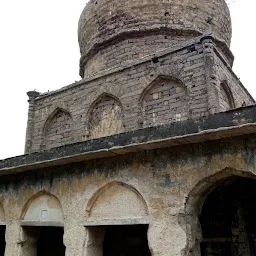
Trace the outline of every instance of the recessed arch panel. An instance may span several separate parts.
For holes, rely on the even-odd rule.
[[[141,220],[148,218],[148,208],[146,203],[141,194],[134,188],[129,185],[119,182],[114,181],[106,185],[97,191],[92,197],[89,201],[87,207],[86,212],[87,218],[95,220],[107,220],[115,222],[115,220]]]
[[[42,222],[51,223],[63,223],[63,218],[64,220],[62,207],[60,201],[53,195],[44,191],[43,191],[30,198],[26,204],[22,213],[22,220],[23,222],[44,223]]]
[[[73,121],[70,113],[67,111],[60,108],[57,108],[48,118],[44,126],[43,135],[43,146],[46,150],[47,149],[64,145],[72,142],[73,138],[72,137],[72,125]]]
[[[163,76],[159,76],[146,88],[142,94],[140,102],[142,111],[143,121],[143,127],[158,125],[173,122],[187,120],[189,117],[189,108],[187,98],[187,90],[185,86],[177,79],[169,77]]]
[[[220,85],[220,107],[221,111],[226,111],[235,108],[235,105],[233,96],[231,91],[226,81],[222,81]]]
[[[120,101],[114,96],[109,94],[104,93],[98,97],[91,106],[88,113],[89,133],[91,138],[96,138],[108,136],[120,133],[124,131],[123,120],[123,109]]]

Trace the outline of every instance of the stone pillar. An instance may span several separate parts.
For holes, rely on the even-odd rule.
[[[215,44],[212,37],[208,36],[203,38],[201,42],[203,46],[205,63],[206,81],[207,90],[208,98],[208,108],[209,114],[213,114],[217,112],[218,112],[219,106],[219,100],[217,87],[218,81],[216,72],[215,68],[214,53]]]
[[[39,92],[33,91],[28,91],[27,94],[29,98],[28,102],[29,102],[28,116],[27,125],[26,135],[25,148],[25,154],[30,152],[30,151],[32,144],[32,135],[33,131],[34,117],[34,113],[35,99],[39,96]]]
[[[19,256],[21,255],[24,256],[37,256],[37,248],[38,236],[39,234],[37,229],[35,228],[28,227],[24,228],[21,228],[21,235],[20,240],[21,248]]]
[[[90,228],[86,228],[86,239],[83,256],[93,256],[97,255],[98,256],[102,256],[103,254],[103,245],[105,232],[103,227],[88,227]]]
[[[7,222],[6,228],[6,232],[5,236],[6,242],[5,256],[20,255],[19,253],[18,255],[20,244],[18,243],[20,235],[20,226],[18,222],[14,221],[10,222]]]
[[[232,217],[232,230],[231,228],[232,234],[232,255],[241,256],[247,256],[251,255],[250,250],[249,239],[248,234],[246,229],[246,225],[244,217],[243,207],[242,206],[241,201],[237,200],[239,201],[234,201],[233,206],[235,210]]]
[[[181,225],[186,231],[187,241],[184,247],[182,254],[183,255],[197,256],[201,255],[201,250],[200,246],[202,241],[202,230],[200,222],[198,216],[198,212],[190,212],[192,213],[180,214],[179,222]]]
[[[36,256],[37,252],[36,250],[37,248],[37,243],[38,235],[36,231],[36,230],[23,229],[20,225],[19,221],[14,221],[7,223],[6,230],[6,243],[5,256]]]
[[[152,224],[149,225],[148,234],[148,242],[149,248],[151,252],[151,255],[166,256],[166,255],[179,256],[183,255],[183,249],[185,248],[187,240],[186,234],[180,225],[178,219],[178,214],[176,215],[167,215],[162,218],[158,218],[152,221]]]
[[[82,223],[78,223],[71,221],[65,223],[64,232],[63,242],[66,248],[66,252],[65,255],[68,256],[72,256],[74,255],[79,256],[83,256],[84,254],[84,249],[86,241],[86,232],[85,228],[80,224]]]

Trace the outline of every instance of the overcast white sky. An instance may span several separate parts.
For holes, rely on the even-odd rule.
[[[28,105],[26,92],[35,89],[40,92],[57,89],[80,79],[78,74],[79,70],[79,50],[77,40],[77,25],[79,17],[87,1],[85,0],[46,0],[42,1],[28,0],[0,0],[0,106],[1,121],[0,126],[0,159],[23,154],[27,116]],[[255,20],[256,4],[256,0],[230,0],[230,6],[233,24],[233,38],[231,48],[236,58],[235,59],[234,69],[238,76],[252,95],[256,98],[256,90],[254,81],[256,53],[255,47],[256,35],[255,30],[256,24]]]

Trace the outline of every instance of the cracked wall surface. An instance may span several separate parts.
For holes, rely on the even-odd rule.
[[[44,94],[38,94],[30,103],[26,145],[26,153],[41,151],[45,148],[50,148],[91,139],[139,129],[147,126],[151,126],[191,119],[196,120],[201,117],[228,110],[227,104],[223,108],[223,92],[220,86],[224,81],[234,101],[234,106],[229,106],[237,108],[254,104],[254,100],[242,85],[225,60],[217,51],[217,47],[213,39],[208,37],[200,37],[191,42],[187,42],[183,45],[168,50],[156,56],[152,56],[135,64],[128,65],[126,68],[120,67],[116,70],[112,70],[107,73],[102,73],[97,77],[88,79],[57,91]],[[150,97],[144,94],[153,89],[151,102]],[[53,116],[54,113],[62,113],[63,117]],[[172,85],[176,88],[171,89]]]
[[[165,255],[170,252],[174,255],[200,255],[200,249],[199,245],[202,236],[198,224],[200,214],[203,202],[212,189],[228,177],[239,176],[255,179],[256,138],[254,134],[235,138],[168,148],[141,152],[121,156],[70,164],[51,168],[34,170],[21,174],[2,176],[0,183],[0,201],[5,212],[6,232],[6,255],[26,255],[30,243],[24,230],[20,225],[22,211],[29,200],[42,190],[55,196],[62,206],[64,217],[62,221],[64,228],[64,244],[66,248],[66,255],[91,255],[90,250],[97,250],[96,241],[90,231],[92,226],[112,225],[116,224],[123,225],[141,223],[149,225],[148,232],[148,244],[152,255]],[[94,209],[95,218],[89,215],[87,209]],[[116,211],[111,213],[111,202]],[[104,219],[106,211],[110,214]],[[130,208],[129,204],[134,204],[134,208]],[[90,244],[88,239],[93,239]]]

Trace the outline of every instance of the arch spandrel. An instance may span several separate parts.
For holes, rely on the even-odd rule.
[[[96,192],[89,201],[86,211],[87,218],[88,222],[96,223],[117,224],[123,223],[124,224],[147,223],[148,219],[148,208],[146,203],[141,194],[134,188],[126,184],[119,182],[111,182]]]
[[[32,197],[27,203],[23,212],[22,221],[24,223],[29,223],[29,222],[33,223],[37,226],[37,223],[55,223],[59,225],[64,222],[63,221],[64,217],[62,207],[59,201],[54,195],[44,192],[40,192],[40,193]]]

